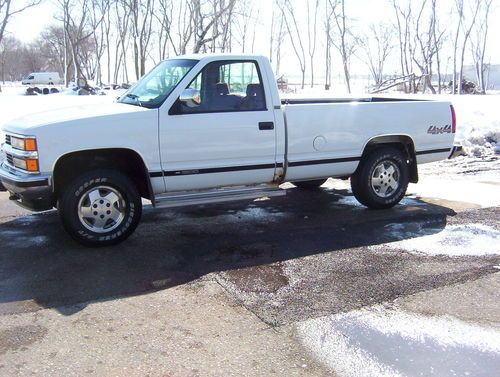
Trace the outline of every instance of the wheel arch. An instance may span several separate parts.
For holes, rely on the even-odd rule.
[[[154,194],[151,183],[149,173],[144,160],[139,153],[131,149],[125,148],[105,148],[101,149],[92,149],[69,152],[59,157],[55,162],[53,166],[53,188],[56,198],[64,186],[77,176],[88,171],[95,169],[108,168],[120,171],[128,176],[136,186],[141,196],[150,200],[154,200]]]
[[[409,181],[413,183],[418,183],[418,171],[416,157],[415,144],[411,136],[404,134],[392,134],[390,135],[380,135],[373,137],[366,142],[362,154],[361,161],[375,149],[386,147],[394,147],[402,151],[405,155],[407,159],[409,175]]]

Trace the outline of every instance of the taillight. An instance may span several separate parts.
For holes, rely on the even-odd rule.
[[[450,105],[451,112],[452,118],[452,130],[451,128],[452,133],[456,133],[456,114],[453,105]]]

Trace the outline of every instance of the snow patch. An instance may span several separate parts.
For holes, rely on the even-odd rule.
[[[371,308],[306,321],[297,325],[297,331],[301,342],[317,359],[338,374],[345,377],[378,376],[405,376],[409,375],[422,376],[492,376],[498,371],[500,352],[500,331],[464,322],[452,317],[428,317],[405,312],[396,308],[391,309],[378,305]]]
[[[476,179],[471,180],[469,175],[468,180],[462,179],[447,179],[425,176],[416,184],[410,184],[408,192],[416,195],[420,197],[437,198],[449,201],[463,202],[468,203],[475,204],[484,208],[488,207],[492,207],[500,205],[500,195],[498,195],[499,188],[498,181],[499,173],[490,171],[489,177],[492,181],[489,185],[478,181],[480,179],[485,179],[486,175],[481,175]],[[439,171],[433,173],[438,175]]]
[[[432,229],[423,229],[422,225],[414,224],[418,228],[412,229],[408,229],[406,225],[400,224],[388,224],[386,227],[389,236],[402,240],[381,245],[371,246],[374,249],[388,248],[431,255],[465,256],[496,255],[500,254],[500,231],[486,225],[478,224],[452,225],[446,226],[440,233],[430,234]]]

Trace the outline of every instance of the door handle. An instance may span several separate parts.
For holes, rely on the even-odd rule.
[[[273,130],[274,128],[274,123],[272,122],[259,122],[259,130]]]

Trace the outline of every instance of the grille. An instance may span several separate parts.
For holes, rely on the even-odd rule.
[[[11,136],[6,134],[5,137],[5,142],[7,145],[11,145]]]
[[[9,164],[13,166],[13,156],[9,154],[6,154],[6,160]]]

